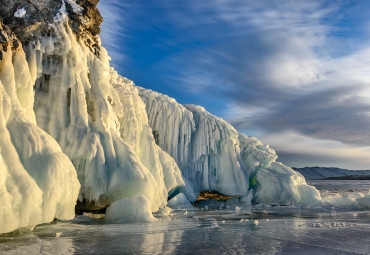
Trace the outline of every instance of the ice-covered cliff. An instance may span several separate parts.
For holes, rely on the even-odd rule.
[[[97,0],[9,0],[0,4],[0,14],[4,23],[0,23],[0,175],[0,196],[2,203],[0,209],[0,233],[8,232],[21,227],[27,227],[50,221],[54,218],[69,219],[74,216],[73,211],[78,197],[78,209],[83,210],[93,210],[109,207],[106,216],[112,220],[130,216],[142,204],[149,213],[166,206],[168,199],[184,192],[190,201],[194,201],[201,190],[213,190],[229,195],[237,195],[256,202],[276,204],[314,204],[320,202],[320,196],[314,188],[307,186],[303,177],[289,168],[275,161],[277,157],[274,151],[254,138],[239,133],[227,122],[212,115],[199,106],[188,105],[182,106],[173,99],[155,92],[137,87],[130,81],[117,74],[110,66],[108,52],[101,46],[98,35],[101,18],[96,8]],[[141,219],[152,219],[143,215]]]
[[[190,201],[202,190],[212,190],[227,194],[247,197],[257,203],[281,204],[288,205],[298,203],[311,204],[320,204],[320,195],[316,189],[307,185],[303,176],[280,163],[276,162],[277,156],[274,150],[263,144],[255,138],[239,133],[227,122],[207,112],[203,107],[192,105],[183,106],[167,96],[144,88],[139,88],[140,95],[145,103],[148,115],[149,124],[152,128],[159,146],[173,157],[178,164],[185,180],[194,191],[194,195],[185,193]]]
[[[51,203],[64,193],[64,199],[71,203],[45,219],[21,222],[10,228],[1,227],[0,232],[7,232],[23,226],[28,226],[50,221],[55,217],[65,219],[73,217],[73,210],[79,193],[79,208],[83,210],[92,210],[107,207],[115,201],[125,198],[144,196],[149,203],[152,212],[166,205],[168,196],[173,192],[185,186],[181,173],[174,160],[157,146],[148,125],[145,107],[131,81],[121,77],[110,68],[108,55],[98,39],[89,29],[86,15],[90,13],[73,1],[10,1],[7,6],[0,8],[14,13],[15,17],[9,17],[11,27],[24,23],[18,31],[23,41],[23,47],[14,34],[10,33],[19,47],[19,53],[10,46],[2,52],[1,78],[6,93],[2,92],[6,127],[13,134],[12,141],[18,151],[13,152],[8,149],[8,144],[4,142],[3,157],[10,166],[17,156],[21,158],[20,166],[30,166],[29,173],[31,172],[30,182],[39,182],[48,187],[57,181],[58,185],[44,191],[44,196],[51,194],[55,197],[49,199]],[[37,199],[37,194],[33,194],[25,189],[24,198],[19,200],[20,205],[15,204],[19,210],[18,215],[24,211],[21,206],[31,206],[27,199]],[[42,171],[48,172],[48,161],[54,162],[55,171],[60,170],[60,174],[47,178],[42,176]],[[8,106],[7,95],[12,98],[13,90],[18,94],[17,103],[23,107],[23,115],[16,111],[16,104],[11,101],[11,107]],[[29,120],[44,136],[34,138],[24,122]],[[9,112],[14,114],[22,123],[16,125],[9,116]],[[56,162],[51,154],[56,153],[67,162]],[[0,216],[0,225],[7,224],[8,215]],[[34,17],[44,20],[48,20],[48,24],[34,21]],[[74,28],[77,22],[83,22],[79,29]],[[54,189],[59,190],[61,194],[53,194]],[[16,185],[25,186],[20,181],[16,181]],[[44,140],[48,139],[46,145],[40,144]],[[62,175],[71,175],[70,180]],[[39,152],[41,157],[32,156]],[[2,139],[8,139],[2,132]],[[77,183],[76,172],[81,186]],[[8,199],[16,197],[12,193]],[[30,164],[28,157],[34,160]],[[37,203],[44,203],[39,198]],[[42,215],[41,211],[33,214]],[[35,9],[39,11],[36,16]],[[11,158],[9,152],[14,154]]]
[[[25,55],[20,43],[13,33],[5,25],[0,22],[0,121],[0,233],[9,232],[22,227],[28,227],[51,221],[55,218],[64,219],[70,219],[74,217],[74,207],[80,187],[75,170],[69,158],[64,154],[56,141],[44,131],[37,126],[33,109],[34,96],[33,91],[33,82]]]

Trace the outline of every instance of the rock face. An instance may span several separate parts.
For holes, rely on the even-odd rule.
[[[103,20],[96,6],[99,0],[79,0],[76,2],[73,0],[60,1],[62,0],[0,0],[0,16],[4,24],[5,24],[12,30],[23,45],[27,45],[32,40],[38,37],[52,36],[53,30],[50,30],[50,24],[53,24],[55,18],[65,3],[66,13],[69,17],[69,25],[78,39],[83,39],[86,45],[92,50],[97,51],[98,49],[98,36],[100,32],[99,26]],[[23,11],[19,14],[15,14],[21,10]]]
[[[2,53],[7,51],[9,47],[13,50],[15,50],[19,48],[21,44],[20,43],[18,39],[12,31],[5,25],[0,21],[0,64],[2,61],[4,53]]]
[[[2,47],[1,51],[6,51],[8,46],[14,49],[19,47],[20,45],[20,43],[18,39],[14,33],[5,25],[4,25],[2,21],[0,19],[0,43]]]

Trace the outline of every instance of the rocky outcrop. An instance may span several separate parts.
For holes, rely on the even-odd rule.
[[[20,47],[21,44],[13,32],[5,25],[0,21],[0,63],[2,62],[4,51],[5,53],[8,49],[8,47],[10,47],[14,50]]]
[[[32,40],[38,37],[53,36],[53,30],[50,29],[50,25],[54,22],[64,5],[65,7],[66,14],[69,18],[69,25],[78,39],[80,39],[95,53],[99,52],[98,40],[98,36],[100,32],[99,26],[103,20],[96,6],[99,0],[79,0],[76,2],[72,0],[0,0],[0,16],[4,24],[8,26],[16,35],[23,45],[27,44]]]

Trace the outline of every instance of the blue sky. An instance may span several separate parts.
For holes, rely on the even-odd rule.
[[[194,0],[180,1],[168,0],[140,1],[101,0],[98,6],[104,19],[101,36],[103,45],[108,51],[112,59],[112,64],[120,74],[133,80],[136,84],[174,97],[178,102],[202,105],[208,111],[229,121],[240,131],[256,137],[275,148],[282,162],[290,166],[335,166],[352,169],[370,169],[370,2],[365,0],[349,1],[300,1],[292,0],[278,1]]]

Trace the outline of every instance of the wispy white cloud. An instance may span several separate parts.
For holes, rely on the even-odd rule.
[[[368,94],[369,66],[368,48],[361,48],[356,51],[350,50],[346,52],[342,50],[339,57],[332,54],[332,47],[342,44],[332,34],[340,30],[336,16],[341,7],[330,2],[316,1],[305,2],[289,1],[242,1],[216,1],[210,6],[191,1],[187,15],[177,15],[176,9],[171,16],[174,22],[179,21],[178,26],[190,29],[192,36],[205,43],[205,45],[183,51],[162,62],[172,64],[173,69],[181,67],[180,71],[172,70],[168,78],[175,84],[182,84],[184,89],[200,94],[210,93],[229,98],[230,103],[225,116],[240,129],[261,129],[267,132],[274,131],[294,130],[312,137],[330,139],[350,143],[370,144],[369,119],[364,117],[370,108]],[[184,37],[189,36],[186,32]]]
[[[318,151],[316,159],[322,151],[325,155],[325,160],[335,158],[335,152],[341,158],[349,159],[348,155],[360,162],[367,162],[368,156],[366,146],[370,146],[370,46],[370,34],[368,29],[370,4],[366,1],[347,2],[339,0],[323,1],[268,0],[264,1],[248,0],[179,1],[161,0],[151,4],[140,0],[128,5],[123,5],[117,0],[101,2],[103,16],[105,20],[103,27],[103,42],[110,50],[111,56],[130,56],[129,49],[125,49],[125,40],[131,40],[124,29],[133,30],[132,25],[148,28],[156,37],[141,46],[149,53],[160,48],[167,55],[161,55],[149,68],[157,77],[150,77],[177,90],[200,96],[212,95],[228,101],[223,117],[231,122],[240,130],[250,130],[264,138],[268,137],[274,147],[280,148],[285,143],[284,139],[273,139],[269,134],[283,134],[287,140],[286,132],[293,134],[290,140],[292,148],[299,147],[301,142],[310,140]],[[283,151],[284,158],[298,158],[293,149]],[[303,146],[299,153],[313,155],[313,151]],[[117,40],[117,33],[123,34],[123,40]],[[314,140],[332,142],[314,144]],[[331,146],[336,146],[340,151],[332,150]],[[119,4],[119,12],[115,9]]]
[[[126,57],[126,51],[124,43],[126,39],[126,22],[125,17],[126,11],[130,8],[130,4],[126,1],[114,0],[107,1],[99,1],[98,8],[104,20],[101,26],[102,31],[100,35],[103,46],[108,49],[110,57],[111,57],[114,63],[123,61]]]
[[[293,132],[289,131],[282,132],[266,134],[260,138],[264,143],[271,144],[275,144],[274,148],[279,156],[278,161],[281,160],[286,164],[297,167],[312,166],[317,166],[317,165],[329,167],[334,167],[339,165],[345,168],[362,170],[363,169],[370,169],[370,161],[369,157],[370,153],[370,146],[355,146],[331,140],[321,139],[316,139]]]
[[[197,86],[196,92],[202,93],[208,90],[227,90],[232,94],[235,90],[239,95],[242,90],[252,91],[258,93],[269,87],[273,89],[289,86],[302,86],[316,81],[321,72],[321,59],[326,55],[318,57],[317,49],[321,48],[320,54],[326,54],[323,48],[330,25],[322,22],[326,14],[334,8],[323,8],[318,2],[312,1],[308,3],[292,1],[215,1],[208,5],[198,1],[188,1],[189,9],[171,10],[170,17],[174,23],[189,33],[180,34],[179,41],[191,38],[202,42],[201,46],[182,51],[163,61],[163,65],[169,62],[174,62],[173,67],[182,66],[173,76],[189,87]],[[195,85],[189,76],[202,77],[202,83]]]

